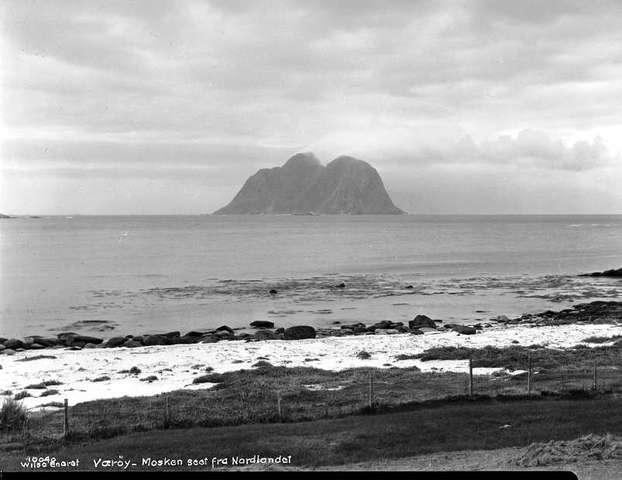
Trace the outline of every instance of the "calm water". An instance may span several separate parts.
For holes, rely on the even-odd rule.
[[[576,273],[622,267],[622,216],[248,216],[224,217],[202,216],[143,216],[109,217],[78,216],[10,219],[0,221],[0,336],[42,333],[66,330],[99,332],[103,336],[125,333],[212,327],[220,325],[243,326],[256,319],[272,319],[279,325],[306,323],[324,326],[336,321],[408,320],[418,313],[455,321],[565,307],[569,304],[599,298],[617,298],[622,292],[620,280],[598,280],[573,277]],[[277,296],[268,295],[269,288],[278,288]],[[346,289],[332,288],[343,280]]]

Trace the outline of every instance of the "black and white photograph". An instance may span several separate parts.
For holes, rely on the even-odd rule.
[[[605,0],[0,0],[0,474],[69,472],[360,472],[402,471],[456,475],[482,472],[588,480],[622,479],[622,1]]]

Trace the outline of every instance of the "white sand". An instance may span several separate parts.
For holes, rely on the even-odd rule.
[[[275,366],[308,366],[335,371],[356,367],[418,367],[423,371],[467,371],[468,367],[466,361],[437,361],[423,362],[419,360],[396,361],[395,356],[402,354],[416,354],[437,346],[463,346],[479,348],[489,345],[501,347],[512,345],[513,339],[525,346],[536,344],[553,348],[565,348],[575,346],[587,337],[622,335],[622,325],[590,325],[572,324],[552,327],[516,326],[499,326],[487,329],[475,335],[459,335],[454,332],[430,332],[423,335],[400,334],[333,337],[294,341],[263,341],[259,342],[225,341],[216,343],[128,348],[103,348],[74,351],[62,349],[50,349],[20,352],[12,356],[0,355],[0,391],[9,390],[15,393],[25,390],[26,386],[48,380],[61,381],[61,385],[48,387],[58,390],[59,394],[40,397],[42,390],[27,389],[32,396],[22,400],[26,407],[35,408],[50,402],[60,402],[66,397],[70,405],[90,400],[116,397],[152,395],[184,388],[210,388],[213,384],[192,385],[192,380],[203,373],[208,366],[218,373],[251,368],[262,357]],[[54,355],[56,359],[42,359],[24,362],[18,360],[38,355]],[[492,368],[475,368],[474,374],[488,374],[500,369]],[[120,372],[134,366],[141,369],[139,376]],[[356,354],[363,350],[371,354],[370,360],[359,359]],[[159,379],[150,383],[139,380],[155,374]],[[94,383],[92,379],[106,375],[111,379]]]

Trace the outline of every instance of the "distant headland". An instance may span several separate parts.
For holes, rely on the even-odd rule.
[[[233,200],[226,206],[213,213],[216,214],[389,214],[403,214],[404,212],[393,204],[377,171],[367,162],[348,156],[340,156],[324,166],[312,153],[300,153],[291,157],[283,166],[260,170],[249,178]]]

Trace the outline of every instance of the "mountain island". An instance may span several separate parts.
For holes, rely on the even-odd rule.
[[[348,156],[340,156],[324,166],[312,153],[299,153],[290,158],[282,167],[263,168],[247,179],[242,188],[229,204],[213,213],[216,214],[399,214],[405,213],[393,204],[377,171],[367,162]]]

